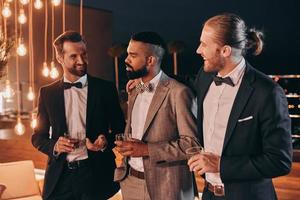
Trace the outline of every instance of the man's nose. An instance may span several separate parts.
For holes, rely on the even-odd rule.
[[[85,63],[85,59],[81,56],[79,56],[77,60],[77,64],[84,64]]]

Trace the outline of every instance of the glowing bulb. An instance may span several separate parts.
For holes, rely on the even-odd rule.
[[[37,118],[36,113],[32,113],[31,124],[30,124],[32,129],[36,128],[37,124]]]
[[[48,77],[50,72],[50,71],[48,67],[46,62],[43,63],[43,68],[42,73],[44,77]]]
[[[25,24],[27,22],[27,18],[25,14],[24,9],[20,9],[20,13],[18,17],[18,22],[21,24]]]
[[[27,95],[27,99],[30,101],[33,101],[35,98],[35,94],[32,87],[30,85],[29,90]]]
[[[52,79],[56,79],[59,75],[59,73],[56,67],[55,66],[54,62],[52,60],[51,65],[50,76]]]
[[[52,4],[55,6],[59,6],[61,2],[61,0],[52,0]]]
[[[28,4],[29,2],[29,0],[20,0],[20,3],[24,5]]]
[[[27,51],[26,47],[22,41],[22,39],[20,38],[18,47],[17,48],[17,54],[20,56],[25,56],[27,52]]]
[[[10,81],[8,80],[6,80],[5,87],[3,93],[3,97],[6,99],[11,99],[14,95],[14,91],[11,86],[10,83]]]
[[[34,3],[34,7],[37,9],[41,9],[43,6],[43,2],[40,0],[36,0]]]
[[[12,13],[9,6],[9,3],[4,3],[4,5],[2,9],[2,13],[3,17],[7,18],[11,16]]]
[[[23,135],[25,132],[25,127],[22,123],[20,117],[19,118],[18,116],[17,123],[14,129],[16,134],[19,135]]]

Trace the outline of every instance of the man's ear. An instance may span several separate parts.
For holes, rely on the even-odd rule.
[[[222,47],[222,51],[221,52],[224,57],[228,57],[231,56],[232,52],[232,50],[231,46],[227,45],[226,45]]]
[[[58,63],[62,65],[63,63],[63,55],[61,54],[56,53],[56,58],[58,62]]]
[[[148,66],[152,66],[157,64],[158,60],[158,58],[154,56],[149,56],[147,62]]]

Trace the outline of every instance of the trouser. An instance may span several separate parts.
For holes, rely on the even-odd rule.
[[[50,197],[45,200],[102,200],[102,199],[99,195],[95,194],[95,189],[93,189],[94,186],[92,180],[92,171],[89,165],[86,161],[85,164],[79,166],[73,165],[70,167],[67,163],[56,185],[54,190],[50,196]]]
[[[150,197],[147,188],[145,179],[141,179],[136,177],[129,174],[124,180],[120,182],[121,189],[122,195],[123,200],[150,200]]]

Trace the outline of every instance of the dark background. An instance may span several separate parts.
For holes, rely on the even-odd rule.
[[[124,43],[128,43],[131,33],[147,30],[158,31],[167,42],[175,40],[182,40],[186,45],[185,51],[180,54],[178,59],[179,65],[179,75],[194,75],[202,64],[202,59],[196,55],[195,51],[199,43],[199,38],[201,31],[202,25],[206,19],[217,14],[225,12],[232,12],[241,16],[249,27],[255,27],[264,31],[265,35],[265,47],[263,53],[256,57],[249,57],[248,61],[258,69],[268,74],[300,74],[298,60],[300,56],[300,0],[253,0],[249,1],[243,0],[141,0],[84,0],[84,5],[89,7],[105,9],[112,11],[113,17],[113,44]],[[172,57],[167,54],[167,61],[163,69],[170,74],[172,71]],[[121,78],[124,68],[123,59],[120,60]],[[80,0],[70,0],[66,2],[78,4]]]

